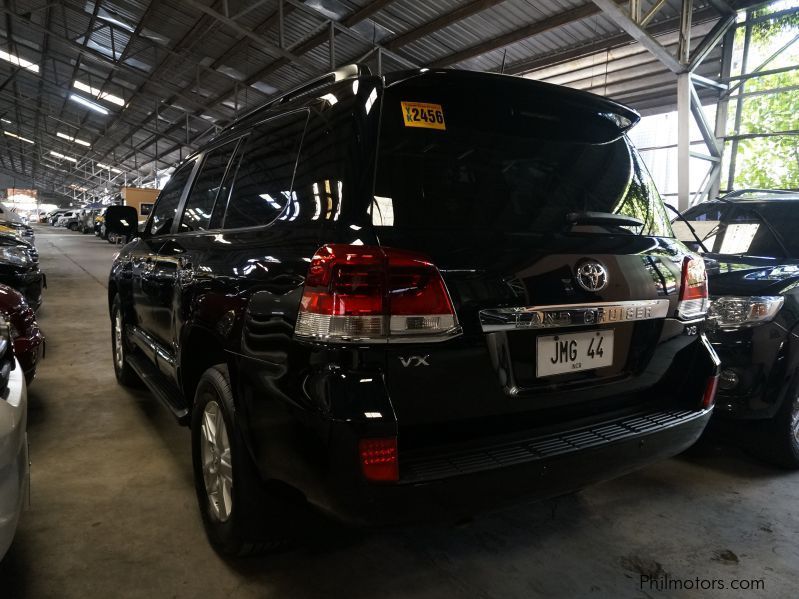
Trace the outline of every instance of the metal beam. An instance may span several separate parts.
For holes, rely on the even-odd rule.
[[[605,15],[613,21],[633,38],[640,43],[655,56],[670,70],[675,74],[679,74],[685,71],[686,67],[682,64],[665,48],[656,40],[629,17],[624,12],[613,0],[592,0],[602,11]]]
[[[684,72],[678,75],[677,81],[678,115],[678,204],[677,208],[682,212],[690,206],[690,179],[689,175],[690,163],[690,122],[691,114],[690,73]]]
[[[721,18],[707,35],[703,38],[690,58],[689,69],[692,72],[696,70],[702,62],[712,51],[723,38],[727,31],[735,24],[736,17],[734,14],[729,16]]]

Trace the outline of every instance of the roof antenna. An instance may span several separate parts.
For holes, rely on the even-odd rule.
[[[507,48],[505,48],[503,55],[503,57],[501,67],[500,74],[504,74],[506,61],[507,52]]]

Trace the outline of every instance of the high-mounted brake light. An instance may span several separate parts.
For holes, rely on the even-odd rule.
[[[396,436],[386,438],[367,438],[359,440],[359,454],[362,472],[367,480],[374,481],[393,482],[399,480],[397,441]]]
[[[461,333],[457,318],[445,284],[437,268],[423,256],[412,252],[381,247],[332,244],[321,247],[313,257],[306,280],[295,331],[297,337],[314,340],[364,343],[378,342],[439,341]]]
[[[704,317],[707,313],[709,304],[708,295],[707,275],[704,260],[698,257],[686,257],[683,263],[679,301],[677,309],[677,316],[684,319],[691,319]]]

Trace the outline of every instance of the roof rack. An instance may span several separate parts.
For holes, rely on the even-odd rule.
[[[359,64],[350,64],[320,76],[289,91],[247,112],[225,128],[225,130],[232,128],[259,112],[286,102],[311,92],[316,89],[328,86],[340,81],[349,80],[371,75],[371,72],[367,65]]]

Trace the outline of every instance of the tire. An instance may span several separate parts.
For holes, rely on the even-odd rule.
[[[753,451],[759,457],[783,468],[795,470],[799,468],[799,384],[795,382],[788,389],[782,404],[776,415],[771,419],[762,423],[760,441]]]
[[[195,487],[204,526],[208,539],[216,551],[224,555],[244,556],[273,551],[286,543],[286,521],[281,498],[270,498],[247,449],[238,423],[228,371],[226,365],[215,365],[204,372],[197,386],[191,419],[192,452]]]
[[[116,378],[119,384],[129,387],[141,387],[142,383],[138,376],[129,365],[127,361],[127,355],[131,348],[126,338],[124,331],[125,321],[120,296],[117,294],[114,298],[111,311],[112,329],[112,356]]]

